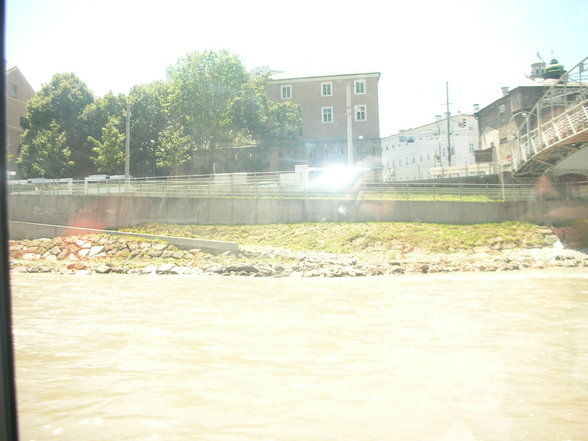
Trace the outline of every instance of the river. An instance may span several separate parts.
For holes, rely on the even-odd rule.
[[[393,277],[318,279],[99,275],[13,274],[13,302],[21,440],[82,440],[249,441],[406,440],[423,441],[588,440],[588,274],[578,269],[517,272],[440,274]]]

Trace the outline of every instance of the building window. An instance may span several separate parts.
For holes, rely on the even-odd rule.
[[[323,107],[322,110],[322,123],[332,123],[333,121],[333,107]]]
[[[474,145],[473,143],[469,143],[469,149],[470,153],[474,153]]]
[[[505,104],[500,104],[498,110],[500,114],[501,114],[505,112]]]
[[[13,98],[17,98],[18,96],[18,90],[17,86],[18,85],[12,84],[11,91],[11,95]]]
[[[355,120],[358,121],[366,121],[367,119],[367,106],[365,105],[356,105],[355,108]]]
[[[355,80],[354,83],[354,92],[356,95],[360,94],[364,94],[366,93],[366,89],[365,80]]]
[[[332,87],[332,83],[330,82],[326,82],[328,83],[322,83],[321,86],[321,96],[332,96],[333,94]]]
[[[281,88],[281,98],[284,99],[291,99],[292,97],[292,86],[290,85],[282,85]]]

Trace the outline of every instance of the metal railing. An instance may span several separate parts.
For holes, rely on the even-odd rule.
[[[517,174],[537,175],[553,165],[553,159],[547,160],[546,152],[557,157],[564,156],[567,152],[565,146],[575,143],[588,141],[588,77],[585,73],[588,63],[588,56],[558,79],[552,79],[553,83],[530,112],[525,112],[527,116],[520,126],[516,138],[518,145],[512,150],[514,167]]]
[[[549,198],[576,199],[588,199],[588,182],[571,182],[559,184],[550,184],[549,191],[532,184],[493,184],[389,182],[383,182],[372,179],[361,178],[345,185],[336,182],[320,185],[312,181],[301,183],[296,182],[294,173],[232,173],[226,174],[139,178],[127,180],[107,180],[92,182],[77,181],[61,182],[46,180],[42,182],[9,181],[9,194],[46,195],[96,195],[101,196],[116,195],[201,198],[269,198],[322,199],[383,200],[439,201],[447,200],[492,202],[511,201],[525,201]]]

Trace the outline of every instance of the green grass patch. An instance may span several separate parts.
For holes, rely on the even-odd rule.
[[[418,223],[380,222],[367,222],[365,223],[309,223],[287,224],[223,226],[155,224],[147,224],[124,230],[140,233],[230,241],[237,242],[243,245],[255,245],[281,247],[296,250],[311,250],[338,253],[401,253],[416,248],[431,252],[450,252],[471,249],[475,247],[490,247],[498,245],[514,247],[529,248],[544,246],[546,242],[537,225],[520,222],[512,222],[466,225],[457,225]]]

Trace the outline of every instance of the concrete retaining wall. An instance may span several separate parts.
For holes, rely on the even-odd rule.
[[[222,224],[226,225],[312,222],[332,222],[395,221],[464,224],[521,220],[540,224],[557,222],[574,218],[588,218],[588,201],[537,201],[496,203],[445,201],[430,202],[424,201],[402,201],[303,199],[235,199],[228,198],[207,199],[160,197],[63,195],[10,195],[9,200],[9,219],[15,221],[105,229],[115,229],[150,222],[160,222],[186,224]],[[11,238],[37,236],[32,228],[15,229],[11,229]]]

